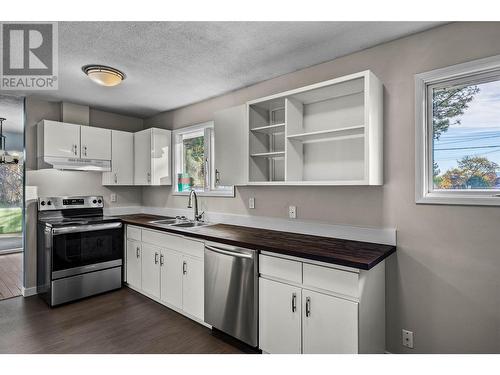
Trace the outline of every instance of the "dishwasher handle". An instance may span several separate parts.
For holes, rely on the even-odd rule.
[[[222,254],[236,257],[243,258],[253,259],[253,255],[249,254],[225,250],[211,246],[207,245],[205,245],[205,248],[211,251]]]

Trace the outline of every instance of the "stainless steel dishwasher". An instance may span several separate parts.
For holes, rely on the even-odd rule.
[[[258,253],[254,250],[207,242],[205,246],[204,263],[204,311],[205,321],[213,327],[222,331],[254,347],[258,346]]]

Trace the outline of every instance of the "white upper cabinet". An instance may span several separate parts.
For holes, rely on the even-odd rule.
[[[102,176],[102,185],[134,185],[134,134],[128,132],[112,130],[111,133],[111,172],[104,172]]]
[[[70,170],[100,171],[101,172],[110,170],[111,160],[111,130],[93,127],[47,120],[43,120],[38,123],[37,130],[37,150],[38,168],[52,168]]]
[[[248,102],[248,152],[247,157],[249,185],[383,185],[383,135],[382,131],[383,119],[383,85],[370,70],[357,73]]]
[[[38,125],[38,156],[55,157],[78,158],[80,157],[80,125],[71,124],[47,120],[43,120]]]
[[[215,135],[214,139],[215,145],[215,176],[217,185],[229,186],[234,185],[242,185],[246,183],[246,171],[242,167],[245,163],[247,153],[245,145],[246,143],[246,105],[242,105],[233,107],[214,113],[214,123]]]
[[[172,181],[171,170],[171,131],[163,129],[153,128],[134,133],[134,185],[171,185]]]
[[[80,126],[81,136],[81,158],[84,159],[111,160],[111,131],[112,130],[88,126]]]

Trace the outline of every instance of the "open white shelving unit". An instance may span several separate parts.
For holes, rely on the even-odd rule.
[[[248,102],[248,185],[383,185],[383,88],[379,79],[369,70],[342,77],[259,99]]]

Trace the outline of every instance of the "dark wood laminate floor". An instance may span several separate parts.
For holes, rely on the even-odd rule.
[[[0,302],[0,353],[177,353],[206,354],[243,353],[238,348],[211,334],[209,329],[127,288],[123,289],[51,309],[37,296],[25,298],[19,297],[6,300]]]
[[[23,253],[15,253],[0,255],[0,300],[19,296],[23,293],[21,292],[22,284],[22,271]]]

